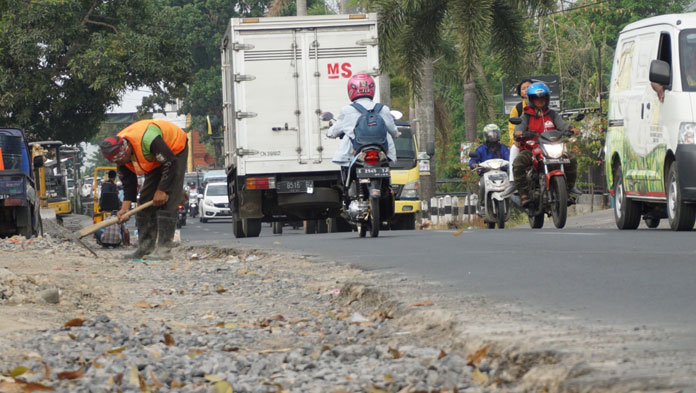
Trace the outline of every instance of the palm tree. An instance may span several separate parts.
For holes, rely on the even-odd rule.
[[[477,97],[476,82],[483,78],[480,58],[483,48],[487,49],[500,58],[502,66],[510,76],[517,76],[520,64],[524,58],[523,21],[526,15],[534,15],[552,9],[555,5],[553,0],[377,0],[374,4],[380,16],[380,61],[386,69],[397,67],[405,72],[410,80],[417,98],[416,102],[422,109],[415,109],[418,118],[417,126],[422,146],[424,141],[434,141],[434,113],[432,74],[432,60],[436,55],[445,29],[452,28],[461,62],[460,79],[464,92],[465,126],[467,140],[472,141],[476,139],[477,111]],[[431,176],[422,180],[423,198],[431,198],[435,189],[435,161],[431,160]]]

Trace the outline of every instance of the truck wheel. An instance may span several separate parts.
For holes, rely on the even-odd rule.
[[[27,206],[18,208],[17,212],[16,219],[18,234],[23,236],[28,239],[32,237],[33,231],[31,206]]]
[[[303,231],[304,234],[312,234],[316,233],[317,228],[316,227],[316,220],[304,220],[304,224]]]
[[[617,227],[622,230],[627,229],[635,229],[640,225],[641,211],[641,204],[626,197],[621,167],[619,165],[614,172],[614,194],[615,198],[614,209],[614,216]]]
[[[316,225],[316,233],[327,233],[328,231],[328,227],[326,219],[318,219]]]
[[[682,200],[678,178],[678,171],[676,163],[672,163],[669,170],[667,188],[667,205],[668,219],[671,229],[677,231],[689,231],[693,229],[696,218],[696,205],[685,204]]]
[[[240,218],[239,220],[238,213],[234,212],[232,214],[232,223],[233,235],[237,238],[245,238],[246,236],[244,232],[242,226],[242,222]],[[201,218],[202,220],[202,215]]]
[[[242,226],[246,237],[258,237],[261,231],[262,224],[261,219],[242,219]]]

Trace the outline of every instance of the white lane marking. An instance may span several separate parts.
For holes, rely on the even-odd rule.
[[[557,235],[573,235],[592,236],[600,236],[605,234],[607,233],[592,233],[572,232],[537,232],[538,235],[546,235],[550,234]]]

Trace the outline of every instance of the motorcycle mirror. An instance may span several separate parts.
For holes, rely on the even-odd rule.
[[[391,110],[390,113],[394,120],[399,120],[403,117],[403,113],[397,110]]]
[[[580,121],[584,119],[585,118],[585,114],[583,113],[579,113],[575,116],[574,120],[576,121]]]
[[[510,123],[516,125],[520,124],[522,123],[522,119],[519,117],[511,117],[509,120]]]
[[[325,112],[321,114],[321,120],[324,121],[328,121],[333,119],[334,117],[332,113],[330,112]]]
[[[468,156],[471,158],[477,158],[478,156],[478,155],[474,150],[473,152],[469,152]]]

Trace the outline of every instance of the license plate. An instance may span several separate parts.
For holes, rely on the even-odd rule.
[[[569,164],[571,160],[563,158],[561,159],[545,159],[545,163],[548,164]]]
[[[375,168],[356,168],[356,174],[358,178],[386,178],[390,177],[389,168],[385,167],[379,167]]]
[[[231,214],[230,210],[222,210],[220,213],[220,215],[231,215]]]
[[[279,181],[276,186],[277,193],[313,193],[313,180],[294,180],[292,181]]]

